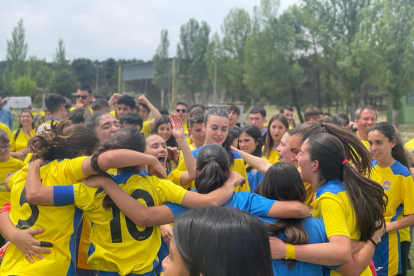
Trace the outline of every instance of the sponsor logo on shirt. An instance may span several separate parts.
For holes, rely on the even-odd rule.
[[[384,190],[388,190],[391,189],[391,181],[387,180],[385,180],[382,184],[382,186]]]

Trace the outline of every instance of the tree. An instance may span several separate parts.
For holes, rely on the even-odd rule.
[[[194,94],[202,91],[202,90],[206,91],[208,87],[208,76],[205,58],[209,40],[210,28],[206,22],[202,21],[201,25],[194,19],[190,19],[189,22],[181,26],[180,33],[180,41],[177,47],[177,54],[179,65],[179,82],[185,90],[189,92],[189,96],[194,100]]]
[[[412,79],[414,73],[414,69],[412,65],[414,62],[414,2],[407,0],[378,0],[370,7],[364,11],[364,24],[354,43],[353,48],[358,55],[358,61],[366,67],[375,77],[376,83],[388,92],[391,98],[392,110],[392,121],[394,125],[398,127],[399,122],[398,111],[401,107],[401,97],[412,91],[414,87]]]
[[[96,84],[96,79],[97,69],[95,64],[89,59],[79,58],[81,59],[75,59],[72,61],[70,66],[81,85],[91,85]]]
[[[13,93],[13,81],[22,76],[26,73],[25,63],[28,45],[25,41],[25,31],[22,18],[12,32],[12,39],[7,41],[7,50],[6,61],[7,63],[5,71],[3,75],[3,82],[5,89],[8,93]]]
[[[45,59],[39,59],[35,56],[31,57],[30,57],[27,63],[27,76],[32,80],[36,82],[38,88],[47,89],[50,87],[50,83],[52,76],[52,72],[50,68]]]
[[[36,85],[37,87],[36,81],[31,80],[30,77],[26,76],[22,76],[17,79],[13,81],[13,88],[16,94],[20,95],[21,96],[30,96],[34,94],[36,90]]]
[[[54,72],[54,76],[52,80],[51,85],[50,91],[53,93],[57,93],[70,98],[72,93],[75,93],[79,84],[79,83],[76,77],[70,69],[61,69],[63,70],[56,71]]]
[[[157,49],[153,59],[154,65],[155,70],[153,78],[153,84],[157,86],[160,90],[164,91],[168,91],[170,79],[170,72],[171,68],[170,63],[168,59],[169,57],[169,52],[168,54],[170,42],[168,38],[168,30],[161,30],[161,40],[160,44]]]
[[[66,69],[69,67],[69,63],[66,59],[66,55],[64,43],[62,39],[59,39],[58,45],[58,49],[57,47],[54,57],[53,55],[53,61],[54,69],[57,70],[61,70]]]

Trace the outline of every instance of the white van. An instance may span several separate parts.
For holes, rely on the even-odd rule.
[[[31,106],[32,102],[31,97],[27,96],[25,97],[7,97],[2,100],[3,104],[3,106],[7,108],[20,109],[31,108]]]

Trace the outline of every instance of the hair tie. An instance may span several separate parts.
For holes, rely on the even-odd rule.
[[[348,162],[348,159],[344,159],[346,160],[342,161],[342,165],[343,165]]]

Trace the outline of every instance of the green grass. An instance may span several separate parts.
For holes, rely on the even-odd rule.
[[[412,245],[410,252],[410,257],[412,267],[414,264],[414,250]],[[414,276],[414,270],[408,270],[408,271],[407,275],[410,276]]]

